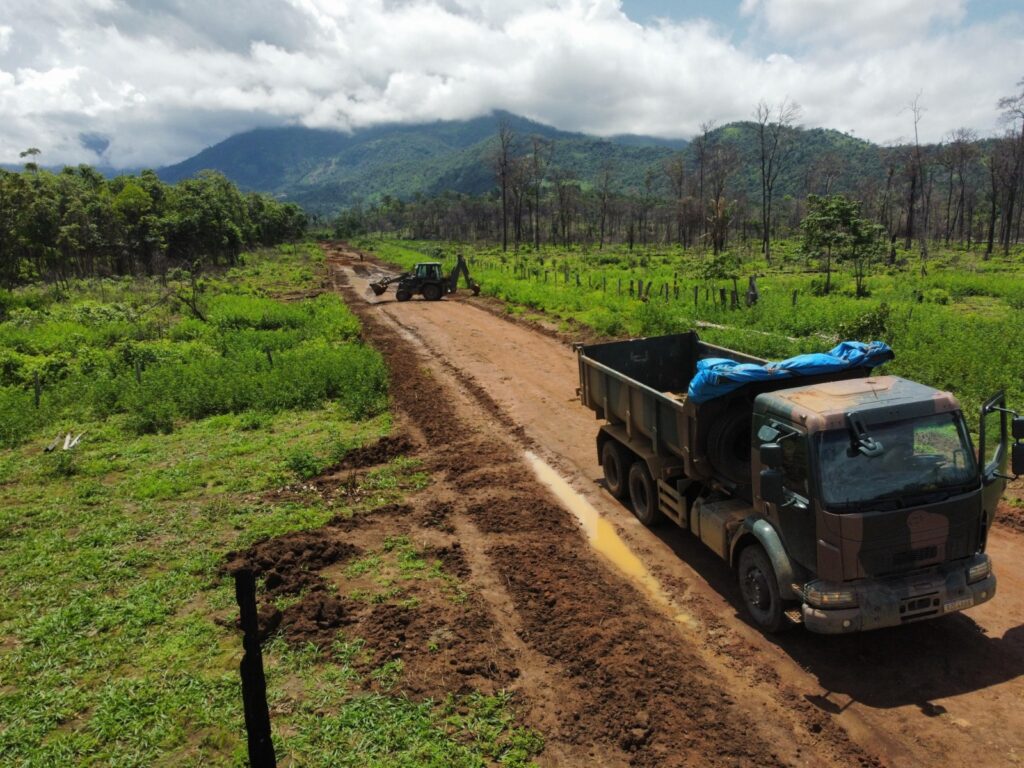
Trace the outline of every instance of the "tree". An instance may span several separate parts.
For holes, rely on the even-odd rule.
[[[541,137],[534,135],[531,139],[531,148],[528,165],[533,236],[532,238],[535,250],[540,250],[540,236],[541,192],[551,154],[551,144]]]
[[[514,135],[507,118],[503,116],[499,119],[497,136],[498,142],[494,159],[495,172],[498,179],[501,193],[501,209],[502,219],[501,226],[503,251],[507,251],[508,241],[508,216],[507,209],[512,160],[512,146],[514,139]]]
[[[727,183],[739,164],[738,154],[734,146],[719,141],[709,153],[707,172],[712,194],[711,211],[709,218],[713,253],[718,254],[725,247],[730,219],[730,208],[725,194]]]
[[[771,263],[770,239],[772,219],[772,204],[775,186],[779,176],[790,153],[791,144],[786,141],[787,134],[801,113],[799,105],[784,99],[776,109],[763,100],[758,103],[755,113],[758,128],[760,171],[762,199],[762,252],[767,262]]]
[[[686,170],[685,157],[682,152],[675,154],[663,164],[663,170],[668,179],[675,203],[677,242],[682,245],[684,241],[684,223],[683,206],[686,184]]]
[[[1004,255],[1008,255],[1018,190],[1024,170],[1024,78],[1017,83],[1021,89],[1020,93],[999,99],[998,107],[1003,110],[1003,116],[1010,126],[1007,138],[1011,148],[1009,170],[1007,177],[1002,236]],[[1018,130],[1016,123],[1019,120],[1021,124]]]
[[[809,195],[808,200],[808,212],[801,225],[803,237],[802,248],[805,254],[823,259],[826,273],[825,294],[831,293],[832,258],[851,263],[854,273],[857,297],[867,295],[865,282],[873,266],[883,253],[885,247],[884,228],[860,216],[860,204],[841,195],[825,196]]]
[[[698,213],[700,220],[700,234],[702,241],[706,233],[706,201],[704,189],[705,183],[705,174],[708,156],[708,141],[710,132],[716,127],[714,121],[707,121],[700,124],[701,133],[695,141],[698,165]]]
[[[613,166],[609,160],[602,164],[596,192],[599,204],[599,248],[604,248],[606,229],[612,197],[612,190]]]

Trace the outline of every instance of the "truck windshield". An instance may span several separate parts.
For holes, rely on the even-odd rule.
[[[849,430],[832,430],[822,433],[819,446],[823,500],[828,508],[860,507],[869,502],[887,506],[900,506],[927,502],[920,497],[944,497],[967,490],[978,482],[976,465],[961,414],[953,412],[924,417],[871,425],[868,431],[872,439],[882,448],[870,457],[857,448]]]

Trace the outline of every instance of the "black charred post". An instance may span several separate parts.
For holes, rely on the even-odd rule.
[[[269,711],[266,694],[266,683],[258,630],[255,575],[248,569],[239,569],[235,574],[236,599],[240,610],[240,621],[244,636],[243,641],[244,655],[240,664],[245,723],[248,740],[248,754],[252,768],[276,768],[276,757],[273,746]]]

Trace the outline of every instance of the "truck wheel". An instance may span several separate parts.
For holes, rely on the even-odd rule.
[[[615,499],[622,499],[628,494],[628,460],[622,447],[615,440],[607,439],[602,448],[602,465],[606,488]]]
[[[441,299],[443,294],[440,286],[436,284],[428,284],[423,287],[422,294],[427,301],[436,301]]]
[[[408,290],[400,289],[396,291],[396,299],[400,302],[404,302],[410,300],[412,296]]]
[[[779,592],[776,575],[767,554],[759,544],[751,544],[741,551],[738,563],[738,576],[739,586],[748,612],[759,627],[768,633],[777,633],[788,626],[783,610],[784,606]]]
[[[661,515],[658,509],[657,489],[646,465],[643,461],[635,461],[630,468],[628,478],[628,486],[634,514],[641,523],[648,527],[653,527],[660,521]]]

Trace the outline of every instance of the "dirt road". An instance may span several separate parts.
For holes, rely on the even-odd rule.
[[[744,621],[730,570],[685,533],[671,527],[649,532],[602,489],[594,444],[598,422],[576,399],[577,371],[573,350],[557,339],[501,317],[481,300],[413,301],[399,305],[390,296],[368,299],[367,282],[379,267],[342,249],[328,254],[332,281],[363,319],[370,337],[397,371],[399,409],[444,400],[461,432],[423,436],[428,446],[445,446],[469,462],[472,494],[453,514],[473,576],[488,604],[491,619],[515,659],[519,677],[511,685],[534,707],[530,714],[552,739],[542,758],[552,765],[582,764],[598,755],[599,764],[665,765],[697,763],[843,765],[857,764],[1010,766],[1024,764],[1024,537],[1010,527],[996,527],[989,540],[1001,591],[996,599],[970,612],[937,621],[850,637],[824,638],[799,630],[772,639],[764,636]],[[570,509],[576,502],[596,512],[616,542],[599,550],[589,547]],[[530,450],[571,485],[577,499],[558,499],[539,482],[522,456]],[[449,482],[466,484],[466,469],[448,460]]]

